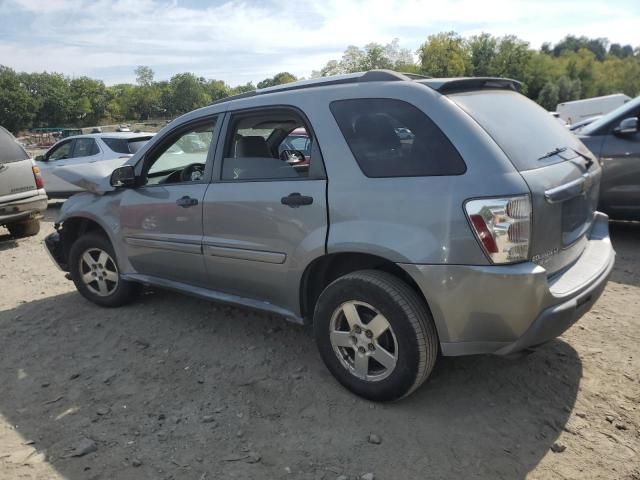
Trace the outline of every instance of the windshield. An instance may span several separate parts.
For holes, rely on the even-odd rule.
[[[559,124],[557,120],[545,110],[524,96],[513,91],[501,90],[483,90],[453,94],[448,96],[472,117],[498,144],[519,171],[529,170],[564,161],[577,155],[574,151],[584,149],[579,140],[564,126]]]
[[[631,116],[635,116],[638,109],[640,109],[640,96],[639,96],[604,115],[597,120],[581,129],[580,133],[583,135],[589,135],[597,131],[601,128],[605,126],[618,117],[623,117],[627,112]]]

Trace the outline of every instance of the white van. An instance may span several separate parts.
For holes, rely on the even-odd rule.
[[[564,102],[557,105],[556,110],[560,118],[568,124],[573,124],[581,120],[602,115],[611,111],[632,99],[624,94],[613,94],[605,96],[595,97],[587,99]]]

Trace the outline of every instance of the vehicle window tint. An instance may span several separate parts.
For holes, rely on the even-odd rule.
[[[215,119],[206,123],[180,134],[170,141],[158,152],[153,154],[151,163],[147,166],[147,184],[162,184],[200,181],[203,177],[209,149],[212,140],[215,123]]]
[[[81,157],[92,156],[98,154],[99,150],[96,143],[94,139],[90,138],[79,138],[75,140],[73,155],[73,157]]]
[[[222,179],[240,181],[255,180],[308,178],[312,161],[311,148],[305,149],[295,148],[294,144],[286,142],[293,131],[300,133],[309,142],[308,132],[300,115],[293,111],[277,109],[270,109],[254,113],[234,115],[231,120],[226,142],[222,170]]]
[[[113,151],[117,153],[126,154],[130,154],[129,148],[128,144],[127,139],[121,138],[102,138],[102,141]]]
[[[73,144],[71,140],[67,142],[62,144],[53,148],[53,149],[48,156],[48,161],[53,161],[61,159],[71,158],[71,149]]]
[[[389,99],[354,99],[331,102],[330,108],[339,127],[363,173],[369,177],[435,176],[439,175],[458,175],[466,172],[466,164],[449,140],[430,118],[411,104],[399,100]]]

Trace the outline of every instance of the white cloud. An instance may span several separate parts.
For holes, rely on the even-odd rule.
[[[75,75],[102,75],[110,82],[132,79],[135,65],[147,64],[169,77],[171,73],[188,70],[200,75],[223,79],[233,84],[259,80],[284,70],[300,75],[307,75],[330,59],[339,57],[346,46],[351,44],[362,45],[371,41],[386,43],[399,36],[402,46],[414,49],[430,34],[448,30],[469,34],[485,31],[495,34],[515,34],[537,46],[546,41],[556,42],[569,33],[594,37],[605,37],[620,43],[640,44],[640,7],[635,0],[601,2],[596,0],[454,0],[435,2],[412,0],[328,0],[322,3],[311,0],[251,2],[240,0],[227,0],[220,4],[199,9],[185,7],[177,0],[97,0],[85,2],[81,0],[10,0],[0,5],[5,21],[17,12],[29,12],[31,21],[24,29],[0,36],[0,62],[20,70],[53,70]],[[128,66],[131,73],[122,73]]]

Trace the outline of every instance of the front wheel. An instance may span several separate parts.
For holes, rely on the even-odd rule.
[[[435,365],[439,344],[436,331],[426,304],[406,283],[392,275],[382,271],[366,270],[346,275],[331,283],[321,294],[314,313],[314,332],[319,351],[327,367],[340,383],[355,394],[371,400],[380,401],[396,400],[410,394],[426,380]]]
[[[78,291],[87,299],[101,306],[108,307],[117,307],[128,303],[134,299],[141,289],[141,285],[131,282],[122,279],[112,245],[105,236],[95,233],[88,233],[76,240],[72,245],[69,256],[69,264],[71,277]]]

